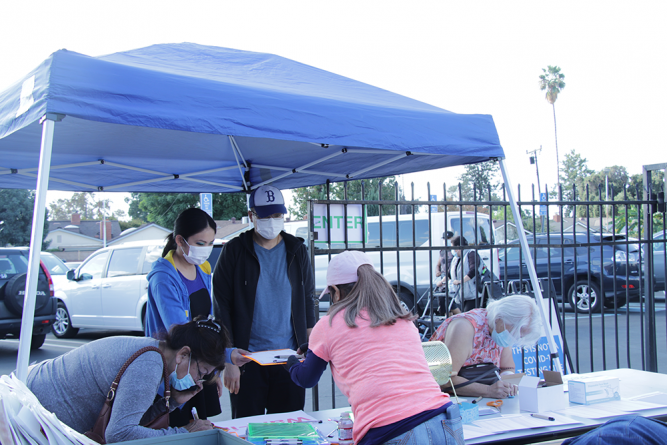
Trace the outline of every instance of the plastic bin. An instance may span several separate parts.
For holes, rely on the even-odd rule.
[[[141,445],[148,444],[168,444],[173,445],[177,444],[200,445],[249,445],[249,442],[227,433],[219,429],[185,434],[179,434],[167,436],[160,436],[155,438],[134,440],[132,441],[122,442],[125,444]]]

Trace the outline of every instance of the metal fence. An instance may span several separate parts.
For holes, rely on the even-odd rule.
[[[522,190],[518,188],[516,196],[525,227],[529,234],[529,246],[546,298],[553,299],[566,357],[566,372],[587,372],[624,367],[658,372],[667,370],[667,304],[664,295],[667,260],[664,196],[650,190],[650,178],[642,187],[622,189],[622,199],[609,200],[601,190],[558,190],[557,196],[541,195],[531,188],[529,199],[522,198]],[[526,254],[516,240],[517,233],[503,188],[496,197],[487,189],[483,194],[473,188],[467,201],[460,185],[454,197],[443,183],[442,201],[415,200],[413,185],[410,199],[398,200],[398,186],[394,196],[367,196],[362,185],[360,196],[348,197],[346,188],[343,200],[309,200],[309,243],[318,296],[325,284],[326,266],[331,256],[348,249],[359,249],[375,256],[376,267],[390,282],[403,302],[420,316],[417,322],[426,339],[444,317],[438,315],[448,303],[448,293],[436,290],[435,268],[438,258],[454,250],[438,234],[451,230],[456,235],[466,235],[467,222],[475,229],[468,234],[469,248],[480,254],[498,286],[486,283],[483,298],[476,296],[476,307],[483,307],[488,299],[499,298],[506,294],[532,292],[527,270],[522,263]],[[332,207],[343,206],[342,220],[347,227],[349,205],[360,206],[364,235],[361,242],[351,243],[346,229],[341,240],[332,240],[332,223],[325,225],[326,241],[318,240],[314,217],[317,204],[326,206],[326,216],[331,216]],[[320,409],[318,393],[317,388],[313,394],[313,409]],[[493,223],[491,234],[480,230],[486,221]],[[331,382],[331,404],[335,408],[336,388]],[[376,224],[380,237],[370,236],[369,227]]]

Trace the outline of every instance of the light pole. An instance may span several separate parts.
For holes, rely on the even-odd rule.
[[[100,213],[102,213],[103,219],[103,226],[102,230],[103,238],[103,247],[106,248],[107,246],[107,239],[106,218],[106,206],[103,200],[99,201]]]
[[[526,153],[531,155],[530,158],[530,163],[535,165],[536,169],[537,180],[538,190],[538,195],[542,194],[541,193],[541,188],[539,175],[539,171],[537,157],[537,153],[542,151],[542,145],[540,148],[532,151],[526,151]],[[541,215],[541,229],[544,233],[544,215]]]

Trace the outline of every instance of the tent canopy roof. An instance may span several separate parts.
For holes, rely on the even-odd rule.
[[[0,94],[0,188],[35,188],[41,137],[40,119],[46,115],[63,119],[55,125],[49,189],[83,191],[190,192],[233,192],[267,183],[284,189],[351,179],[368,178],[478,162],[505,157],[491,116],[458,114],[275,55],[183,43],[158,45],[94,58],[65,50],[57,51],[20,82]]]

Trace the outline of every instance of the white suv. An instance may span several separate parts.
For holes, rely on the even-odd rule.
[[[143,331],[146,307],[148,282],[146,276],[153,264],[161,255],[164,243],[158,241],[151,244],[146,242],[132,243],[100,249],[87,258],[78,268],[67,272],[67,281],[60,283],[55,290],[55,295],[58,300],[56,319],[52,329],[55,337],[66,338],[75,336],[80,328],[115,329],[133,331]]]

